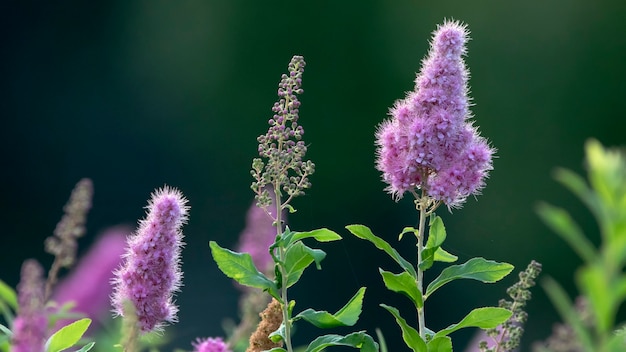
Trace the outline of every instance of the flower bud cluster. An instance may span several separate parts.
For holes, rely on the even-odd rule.
[[[251,187],[257,194],[256,199],[260,206],[267,207],[272,202],[264,186],[271,185],[275,186],[277,191],[286,193],[289,198],[305,194],[304,190],[310,187],[308,176],[314,173],[314,164],[310,161],[303,160],[306,153],[307,147],[302,139],[304,132],[303,128],[298,123],[300,103],[297,96],[303,93],[302,87],[302,75],[304,71],[305,62],[302,56],[294,56],[288,66],[288,74],[282,75],[278,90],[279,101],[275,103],[272,109],[274,115],[268,122],[270,126],[266,134],[258,137],[258,150],[260,157],[253,160],[251,173],[255,179]]]
[[[427,195],[452,207],[459,207],[469,195],[477,194],[484,185],[484,179],[492,168],[491,159],[494,151],[469,120],[470,116],[467,80],[469,75],[464,63],[468,33],[466,27],[457,22],[447,21],[435,31],[429,56],[423,61],[422,69],[416,80],[415,91],[409,93],[406,98],[398,101],[390,111],[391,118],[380,125],[377,134],[378,157],[376,166],[383,174],[383,179],[388,185],[387,190],[397,199],[401,198],[405,192],[423,188]]]

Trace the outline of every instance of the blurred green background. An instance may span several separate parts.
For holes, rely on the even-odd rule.
[[[587,211],[549,176],[554,167],[563,166],[583,173],[583,142],[592,136],[608,146],[626,143],[626,1],[480,1],[172,1],[4,1],[1,5],[2,57],[0,149],[2,153],[0,215],[2,230],[0,277],[15,286],[22,260],[35,256],[48,266],[52,259],[43,253],[43,239],[51,234],[74,184],[82,177],[91,177],[95,185],[94,206],[89,216],[88,236],[80,241],[84,250],[105,227],[123,223],[135,225],[152,190],[165,184],[179,187],[191,201],[191,220],[185,228],[187,247],[183,250],[185,285],[177,300],[181,308],[175,344],[185,349],[196,336],[220,336],[223,318],[236,317],[238,291],[212,262],[206,241],[215,240],[225,247],[234,247],[251,199],[249,167],[256,150],[256,137],[265,132],[281,74],[294,53],[306,58],[300,121],[317,171],[311,178],[313,189],[293,204],[300,210],[288,220],[297,231],[327,226],[346,236],[343,242],[320,246],[329,254],[320,272],[308,271],[292,294],[299,306],[334,311],[361,286],[368,286],[365,311],[356,329],[382,328],[393,351],[400,351],[400,333],[392,317],[377,305],[383,302],[399,307],[412,323],[409,300],[385,290],[377,272],[378,266],[394,271],[398,268],[370,245],[349,236],[344,225],[363,222],[411,257],[415,245],[408,238],[398,245],[395,239],[401,228],[417,223],[411,200],[392,202],[374,166],[374,132],[394,101],[413,88],[413,80],[427,49],[432,30],[447,17],[467,22],[472,35],[467,59],[476,122],[498,151],[484,194],[453,213],[440,209],[448,230],[448,249],[464,261],[475,255],[513,263],[519,271],[533,258],[544,264],[544,275],[552,275],[574,294],[571,279],[579,261],[570,249],[539,221],[532,208],[541,199],[568,208],[595,241],[597,228]],[[457,321],[474,306],[496,304],[516,278],[512,276],[496,286],[459,281],[444,288],[428,302],[426,317],[433,331]],[[524,350],[535,340],[545,338],[558,318],[539,286],[533,292]],[[300,323],[295,342],[304,343],[319,331]],[[471,333],[458,332],[458,350]]]

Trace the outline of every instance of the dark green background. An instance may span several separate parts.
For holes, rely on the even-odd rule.
[[[465,21],[472,33],[467,60],[476,122],[498,151],[492,174],[482,195],[451,214],[441,209],[448,231],[448,248],[464,261],[476,255],[512,263],[522,270],[532,258],[544,263],[544,271],[572,290],[571,278],[579,260],[565,244],[540,223],[532,207],[542,199],[569,208],[589,234],[598,229],[580,203],[549,178],[555,165],[583,171],[583,142],[591,136],[608,145],[624,144],[626,97],[626,3],[622,1],[440,1],[147,1],[57,2],[5,1],[0,7],[2,54],[0,152],[2,254],[0,258],[0,277],[14,286],[22,260],[35,256],[48,265],[51,257],[43,255],[42,240],[52,232],[72,187],[82,177],[91,177],[95,184],[94,207],[89,217],[89,235],[80,242],[85,248],[102,228],[122,223],[135,224],[152,190],[164,184],[179,187],[191,201],[191,219],[185,230],[187,245],[183,252],[185,285],[177,300],[181,307],[177,346],[187,348],[194,337],[222,335],[222,319],[236,316],[237,290],[212,262],[206,242],[212,239],[227,247],[234,247],[251,199],[249,167],[256,150],[256,136],[265,132],[280,76],[293,54],[304,55],[307,62],[300,115],[311,159],[318,165],[309,194],[293,203],[300,211],[289,219],[293,229],[304,230],[326,226],[346,236],[344,241],[320,246],[329,253],[321,272],[309,271],[291,293],[299,307],[335,310],[361,286],[368,286],[365,311],[355,330],[382,327],[393,351],[399,351],[399,331],[390,315],[377,305],[382,302],[400,307],[409,321],[414,321],[407,299],[384,290],[376,268],[398,269],[370,245],[350,237],[342,227],[353,222],[367,224],[411,257],[415,247],[409,238],[398,244],[395,236],[405,226],[415,225],[416,217],[410,200],[393,203],[374,167],[374,132],[395,100],[411,89],[432,32],[445,17]],[[430,327],[436,330],[458,320],[475,305],[495,305],[514,276],[494,286],[460,281],[441,289],[428,303],[426,314]],[[534,289],[525,343],[547,336],[556,317],[541,288]],[[301,323],[295,342],[304,344],[316,331]],[[457,333],[458,349],[469,333]]]

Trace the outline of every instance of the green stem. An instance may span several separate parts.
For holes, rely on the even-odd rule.
[[[287,295],[287,287],[285,281],[281,286],[281,298],[283,302],[282,306],[283,314],[283,323],[285,327],[285,343],[288,352],[292,352],[293,350],[291,340],[291,323],[289,313],[289,303]],[[276,203],[276,219],[277,235],[283,234],[282,217],[282,208],[280,190],[280,185],[277,181],[274,188]],[[280,246],[279,251],[279,259],[281,263],[285,261],[285,257],[286,249]],[[280,272],[283,279],[287,279],[287,274],[283,265],[279,263]]]
[[[416,204],[419,211],[419,223],[417,239],[417,285],[419,290],[423,295],[423,270],[420,269],[419,265],[422,260],[422,252],[424,244],[425,227],[426,211],[427,205],[424,201],[424,196],[416,199]],[[419,333],[421,338],[425,341],[425,318],[424,305],[421,309],[419,307],[417,311],[418,315]]]

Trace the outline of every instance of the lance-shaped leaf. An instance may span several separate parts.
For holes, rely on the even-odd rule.
[[[453,332],[466,327],[475,327],[483,329],[491,329],[503,323],[511,317],[512,312],[506,309],[497,307],[485,307],[481,308],[477,308],[468,313],[458,324],[453,324],[438,332],[433,336],[433,340],[437,338],[446,336]]]
[[[87,318],[83,318],[63,327],[53,334],[46,342],[46,352],[58,352],[70,348],[79,341],[91,323],[91,319]]]
[[[394,307],[383,304],[379,305],[386,309],[393,315],[401,329],[403,339],[408,347],[412,349],[415,352],[427,352],[427,348],[426,344],[419,334],[418,331],[406,323],[405,319],[401,317],[399,311]]]
[[[9,307],[15,311],[16,311],[18,307],[17,296],[16,291],[4,282],[5,281],[0,280],[0,302],[5,302]]]
[[[269,292],[273,297],[282,302],[276,284],[257,269],[252,260],[251,256],[247,253],[238,253],[225,248],[220,247],[215,241],[210,241],[209,245],[211,249],[212,255],[220,270],[228,277],[243,285],[262,289]]]
[[[416,279],[406,272],[396,274],[379,269],[379,271],[387,288],[392,291],[406,295],[415,305],[418,309],[423,307],[423,302],[422,295],[417,286]]]
[[[430,228],[428,238],[424,248],[422,251],[422,261],[419,265],[420,270],[426,270],[433,266],[434,261],[453,262],[457,260],[457,257],[442,249],[441,246],[446,238],[446,231],[442,219],[438,216],[431,215],[430,222]]]
[[[80,349],[75,352],[87,352],[91,350],[95,344],[95,342],[90,342],[90,343],[84,346]]]
[[[333,231],[326,228],[318,229],[306,232],[293,232],[293,235],[288,238],[288,242],[284,246],[287,247],[294,242],[308,238],[313,238],[319,242],[328,242],[340,240],[343,238],[340,235]]]
[[[428,297],[436,290],[447,283],[457,279],[472,279],[487,283],[492,283],[498,281],[510,273],[514,269],[513,265],[506,263],[502,263],[484,259],[485,258],[473,258],[463,264],[451,266],[443,270],[439,276],[428,285],[424,298]]]
[[[362,287],[357,292],[349,301],[347,304],[334,314],[331,314],[326,311],[316,311],[312,309],[307,309],[297,315],[294,320],[301,318],[307,321],[317,327],[322,328],[332,328],[342,326],[353,326],[357,322],[362,310],[362,306],[364,295],[366,288]]]
[[[367,334],[363,331],[360,331],[344,336],[333,334],[326,335],[318,337],[308,345],[305,352],[319,352],[324,350],[325,348],[333,346],[347,346],[357,348],[363,352],[378,352],[378,344],[374,341],[372,337]]]
[[[320,249],[313,249],[300,242],[296,242],[288,248],[285,254],[284,264],[286,277],[282,277],[286,287],[290,287],[297,282],[307,267],[315,261],[318,270],[322,268],[320,264],[327,254]]]
[[[571,217],[568,212],[560,208],[544,203],[540,203],[536,208],[537,213],[541,217],[545,224],[564,239],[576,252],[579,256],[587,262],[591,263],[595,261],[597,257],[594,247],[579,227]]]
[[[367,240],[374,244],[378,249],[382,250],[386,253],[393,259],[407,272],[412,276],[416,278],[417,274],[414,268],[411,263],[404,259],[390,244],[379,237],[373,234],[369,228],[363,225],[349,225],[345,227],[358,238]]]

